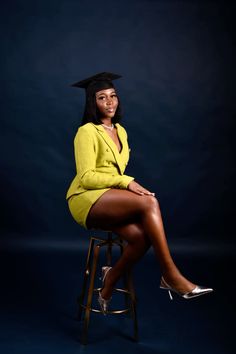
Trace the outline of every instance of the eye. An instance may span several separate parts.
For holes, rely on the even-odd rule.
[[[112,94],[111,97],[117,97],[117,95],[116,94]]]
[[[99,100],[104,100],[106,98],[103,96],[98,97]]]

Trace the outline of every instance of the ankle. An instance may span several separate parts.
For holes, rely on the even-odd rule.
[[[162,273],[162,275],[164,279],[167,283],[173,283],[180,281],[184,278],[183,276],[177,268],[172,268],[170,269],[165,269]]]
[[[177,277],[177,275],[173,275],[167,276],[169,275],[163,275],[164,281],[169,286],[179,291],[184,293],[192,290],[192,289],[197,285],[191,282],[182,275],[180,273]]]
[[[109,300],[109,299],[111,296],[113,288],[112,281],[110,274],[112,270],[113,269],[109,270],[105,278],[103,286],[101,290],[100,291],[101,295],[104,300]]]
[[[100,292],[101,295],[104,300],[108,300],[110,299],[112,295],[112,290],[114,289],[106,287],[105,289],[105,287],[101,289]]]

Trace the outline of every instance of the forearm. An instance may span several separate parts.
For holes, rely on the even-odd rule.
[[[124,175],[113,175],[109,173],[102,172],[98,172],[94,170],[89,170],[82,175],[80,179],[81,183],[81,186],[85,189],[93,189],[112,188],[127,189],[128,186],[130,182],[134,180],[134,178],[130,176]]]

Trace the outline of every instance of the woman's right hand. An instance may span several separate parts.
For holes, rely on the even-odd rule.
[[[127,189],[130,191],[142,196],[142,195],[146,195],[155,196],[155,193],[153,193],[149,191],[136,182],[135,181],[131,181],[129,184]]]

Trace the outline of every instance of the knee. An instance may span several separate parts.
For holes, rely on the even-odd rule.
[[[143,196],[142,205],[142,211],[147,212],[155,212],[159,211],[160,208],[159,203],[156,197],[152,196]]]

